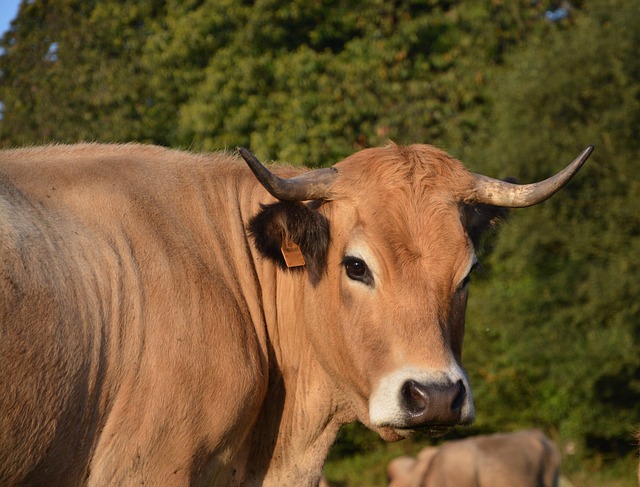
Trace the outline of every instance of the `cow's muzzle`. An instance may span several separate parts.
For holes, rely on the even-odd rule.
[[[407,380],[402,387],[401,392],[407,414],[405,427],[409,428],[433,425],[443,426],[454,425],[460,422],[463,406],[466,396],[466,389],[461,379],[454,383],[436,384],[425,384],[412,380]]]
[[[395,371],[383,377],[371,395],[369,405],[369,424],[385,438],[398,438],[411,436],[416,431],[424,432],[432,436],[442,435],[458,424],[471,424],[475,416],[472,396],[468,380],[465,373],[456,363],[443,370],[420,369],[413,367],[406,367]]]

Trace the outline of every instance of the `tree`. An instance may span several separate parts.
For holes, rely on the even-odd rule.
[[[596,151],[581,173],[560,195],[535,208],[514,212],[511,223],[503,228],[486,265],[491,278],[480,282],[470,303],[467,365],[474,374],[480,424],[513,427],[535,423],[557,432],[563,442],[577,445],[579,453],[629,450],[630,435],[640,418],[640,288],[637,277],[640,267],[640,182],[634,176],[640,168],[640,144],[636,136],[640,127],[640,60],[636,54],[640,33],[640,12],[634,2],[611,0],[587,1],[583,12],[577,12],[570,28],[546,27],[537,38],[515,49],[494,79],[493,119],[473,154],[486,162],[480,172],[498,174],[503,166],[528,181],[545,177],[589,143],[596,143]]]
[[[499,61],[506,46],[518,41],[528,29],[540,6],[506,7],[491,1],[398,0],[394,2],[367,0],[354,9],[350,2],[331,0],[320,2],[258,0],[254,2],[157,0],[143,4],[129,0],[115,2],[66,0],[54,3],[39,0],[24,3],[13,29],[3,38],[4,53],[0,57],[0,97],[5,105],[0,133],[2,145],[88,140],[109,141],[135,140],[206,150],[250,144],[261,156],[318,164],[329,164],[364,146],[384,144],[389,138],[401,143],[423,141],[453,148],[465,146],[483,119],[486,65]],[[500,29],[486,29],[494,17],[499,20]]]
[[[528,28],[521,25],[523,12],[536,10],[532,7],[505,12],[485,1],[460,2],[399,0],[394,2],[366,1],[355,11],[350,3],[341,1],[316,2],[313,7],[301,1],[257,1],[249,10],[213,2],[206,7],[209,12],[218,11],[211,19],[233,18],[240,25],[212,55],[194,95],[180,108],[178,144],[207,149],[249,144],[261,157],[300,161],[316,165],[333,163],[361,147],[384,144],[389,139],[402,143],[420,141],[455,147],[464,145],[481,122],[485,90],[483,66],[501,58],[501,49],[519,36],[511,31],[511,37],[484,28],[494,13],[517,32]]]
[[[120,141],[136,140],[145,141],[154,139],[145,122],[145,114],[154,101],[146,86],[146,73],[138,61],[146,36],[148,18],[152,18],[159,2],[145,2],[143,7],[139,2],[118,1],[110,2],[67,0],[52,2],[37,0],[22,3],[17,19],[2,41],[4,52],[0,58],[0,98],[3,104],[3,114],[0,126],[0,140],[3,146],[53,142],[69,142],[85,140]]]

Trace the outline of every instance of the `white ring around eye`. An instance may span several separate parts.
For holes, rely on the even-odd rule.
[[[357,259],[363,261],[369,269],[374,285],[378,285],[380,282],[380,268],[377,260],[374,254],[369,247],[360,240],[362,239],[355,239],[355,241],[351,242],[346,251],[343,260],[349,258]],[[359,285],[368,285],[361,282],[350,279],[350,281],[358,284]]]

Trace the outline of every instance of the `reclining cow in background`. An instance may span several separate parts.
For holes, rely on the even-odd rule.
[[[392,461],[387,468],[390,482],[388,487],[557,487],[559,479],[560,453],[554,443],[538,430],[528,430],[512,433],[507,433],[472,437],[467,439],[447,442],[440,447],[429,447],[422,450],[416,458],[400,457]]]
[[[476,264],[473,241],[504,207],[522,207],[542,202],[570,180],[592,151],[589,147],[561,173],[543,182],[519,186],[472,174],[443,152],[426,145],[364,149],[329,169],[264,168],[247,150],[240,150],[255,176],[237,156],[225,153],[198,155],[151,146],[82,144],[2,151],[0,159],[0,485],[317,485],[324,460],[342,424],[358,420],[390,441],[410,436],[418,429],[436,436],[475,419],[471,390],[461,362],[468,275]]]

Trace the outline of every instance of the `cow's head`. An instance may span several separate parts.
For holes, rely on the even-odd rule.
[[[354,406],[358,419],[387,439],[400,439],[419,429],[435,434],[443,433],[453,425],[469,423],[475,418],[470,385],[461,364],[461,355],[469,276],[477,261],[473,246],[483,231],[505,208],[530,206],[548,198],[568,182],[590,155],[591,146],[564,170],[548,180],[528,185],[517,185],[470,173],[445,153],[425,144],[406,147],[391,146],[360,151],[329,169],[319,169],[291,179],[280,179],[265,168],[246,149],[239,150],[262,184],[279,201],[263,207],[249,225],[259,252],[286,268],[281,251],[282,242],[292,242],[300,247],[309,278],[303,280],[306,290],[300,290],[304,300],[305,329],[316,356]]]

